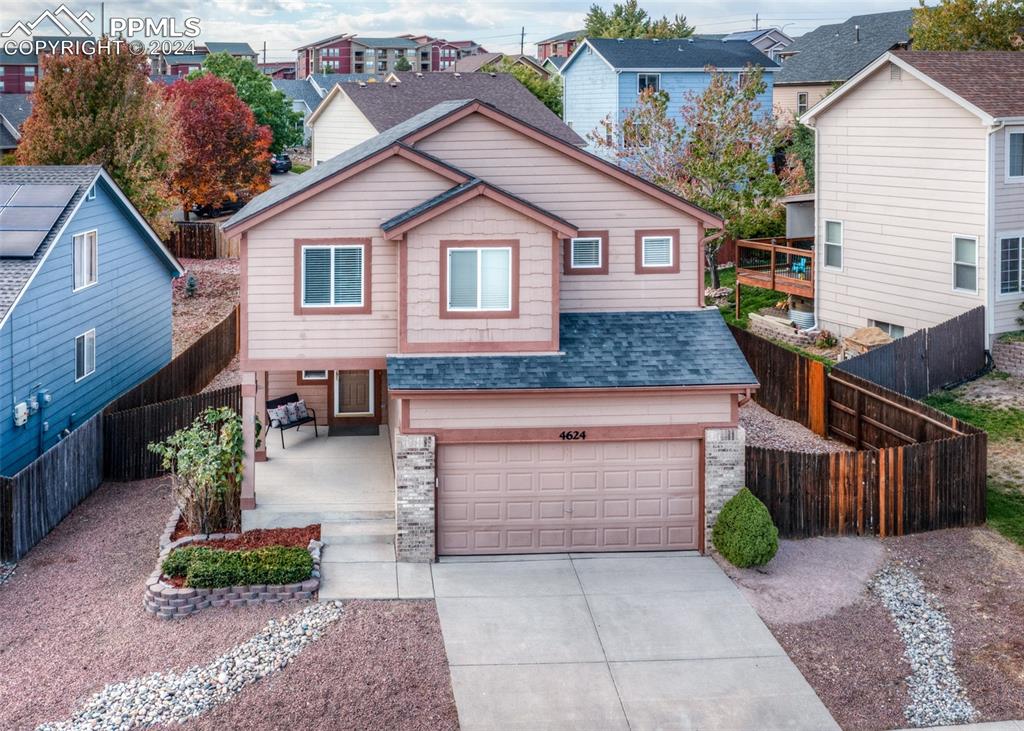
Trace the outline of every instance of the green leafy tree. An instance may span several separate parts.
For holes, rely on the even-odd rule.
[[[173,110],[163,99],[159,85],[150,84],[145,56],[111,52],[86,55],[45,56],[41,59],[42,71],[33,95],[33,112],[22,128],[22,139],[17,151],[17,163],[24,165],[54,165],[101,164],[133,204],[159,234],[168,235],[172,225],[169,213],[175,205],[168,182],[180,156]]]
[[[400,55],[397,59],[395,63],[395,71],[402,72],[406,72],[412,70],[412,66],[409,60],[405,55]]]
[[[504,58],[499,66],[489,64],[482,69],[483,71],[507,73],[513,76],[547,107],[558,116],[562,117],[563,101],[563,90],[561,77],[555,74],[547,78],[522,64],[516,64],[511,58]]]
[[[710,69],[710,82],[702,93],[688,92],[681,102],[678,122],[669,112],[670,99],[663,93],[644,93],[636,106],[626,112],[619,123],[608,117],[588,136],[601,153],[617,161],[624,168],[724,218],[726,234],[731,237],[771,236],[782,232],[783,210],[777,199],[788,189],[772,169],[773,154],[790,135],[767,109],[763,111],[757,97],[766,89],[761,68],[751,66],[739,77]],[[715,259],[724,237],[717,238],[704,247],[714,288],[720,287]]]
[[[192,73],[192,78],[207,72],[227,80],[235,87],[239,98],[249,106],[258,124],[270,128],[272,135],[271,152],[280,152],[286,148],[301,144],[303,139],[301,114],[293,111],[290,102],[284,94],[274,88],[269,77],[264,74],[248,59],[234,57],[226,53],[216,53],[208,55],[203,64],[203,70]]]
[[[983,50],[1024,50],[1024,0],[941,0],[937,5],[927,6],[924,0],[919,0],[921,6],[914,9],[911,33],[913,50],[956,51]]]
[[[659,19],[652,19],[645,10],[639,7],[638,0],[627,0],[623,3],[614,3],[610,13],[596,4],[592,5],[585,19],[585,35],[589,37],[608,38],[682,38],[691,36],[695,29],[687,23],[685,16],[676,15],[671,19],[665,16]]]
[[[815,134],[814,130],[797,121],[793,129],[791,143],[789,152],[798,158],[804,169],[809,188],[813,189],[815,170],[814,166]]]

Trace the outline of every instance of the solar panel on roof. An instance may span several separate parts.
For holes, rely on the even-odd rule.
[[[20,187],[19,185],[2,184],[4,185],[0,185],[0,207],[6,205]]]
[[[49,231],[63,210],[63,207],[48,206],[20,207],[8,206],[0,209],[0,232],[17,231]]]
[[[48,231],[6,231],[0,232],[0,257],[10,257],[29,258],[33,256],[48,233]]]
[[[19,207],[28,206],[58,206],[63,209],[77,190],[78,185],[70,185],[40,184],[42,185],[22,185],[12,198],[6,205]]]

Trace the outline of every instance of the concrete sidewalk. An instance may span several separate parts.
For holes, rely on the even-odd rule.
[[[713,561],[693,554],[585,554],[447,562],[433,565],[433,583],[462,729],[653,729],[657,728],[742,729],[839,729],[827,710],[745,599]]]

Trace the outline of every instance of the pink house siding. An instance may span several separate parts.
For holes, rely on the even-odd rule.
[[[382,239],[380,222],[452,187],[449,180],[396,156],[258,224],[247,232],[245,264],[247,284],[247,359],[250,369],[291,367],[324,368],[339,367],[342,360],[375,359],[382,368],[384,355],[398,351],[398,243]],[[365,314],[331,314],[295,315],[294,308],[295,243],[296,239],[370,238],[372,250],[371,294],[372,311]]]
[[[540,143],[483,116],[474,114],[433,133],[415,146],[534,203],[584,229],[609,231],[609,273],[595,276],[563,275],[561,282],[561,311],[689,310],[704,306],[697,285],[700,268],[698,251],[699,223],[694,218]],[[648,229],[679,229],[679,273],[635,274],[635,231]]]
[[[525,349],[537,350],[537,343],[545,343],[544,350],[550,350],[557,302],[552,293],[553,241],[550,229],[490,199],[478,197],[410,231],[406,236],[407,286],[407,343],[401,348],[406,351],[428,348],[438,343],[524,343]],[[466,241],[466,245],[513,242],[513,257],[518,256],[518,281],[513,283],[513,316],[456,318],[442,316],[446,303],[441,302],[442,277],[446,276],[446,263],[442,251],[442,240],[455,247],[458,241]]]
[[[274,371],[267,374],[267,398],[272,399],[295,393],[316,411],[318,425],[328,425],[329,409],[327,398],[328,391],[327,380],[318,385],[308,384],[297,384],[297,371]]]

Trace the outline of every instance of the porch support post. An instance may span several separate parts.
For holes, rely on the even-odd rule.
[[[256,508],[255,491],[255,422],[256,410],[255,405],[257,388],[256,381],[256,374],[253,372],[241,371],[242,422],[244,446],[243,469],[240,504],[242,510],[252,509]]]
[[[707,428],[704,434],[704,492],[705,519],[704,552],[712,551],[712,530],[719,513],[725,502],[739,492],[745,484],[745,430],[741,427],[733,428]]]
[[[415,562],[433,562],[436,556],[435,518],[436,504],[436,444],[434,435],[409,435],[397,434],[395,438],[396,519],[396,556],[398,561]]]
[[[267,461],[267,442],[269,434],[269,424],[266,413],[266,404],[268,397],[268,371],[259,371],[255,373],[257,390],[255,402],[255,417],[262,423],[262,429],[259,436],[260,442],[259,446],[255,451],[255,462],[263,462]]]

